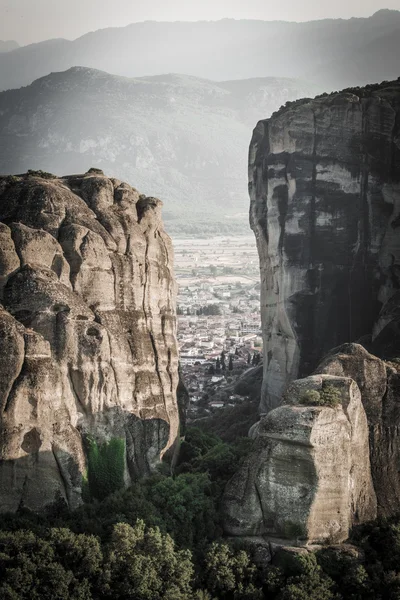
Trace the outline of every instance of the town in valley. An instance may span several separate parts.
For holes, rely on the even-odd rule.
[[[245,371],[259,365],[262,360],[262,348],[260,304],[259,262],[254,236],[223,236],[207,238],[174,239],[175,259],[175,270],[178,283],[178,338],[182,376],[189,393],[188,419],[192,419],[207,415],[216,410],[242,402],[245,397],[237,393],[235,385]]]

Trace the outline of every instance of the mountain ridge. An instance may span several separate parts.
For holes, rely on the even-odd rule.
[[[297,80],[277,78],[263,78],[218,82],[180,74],[161,75],[139,78],[128,78],[85,67],[74,67],[66,71],[47,75],[26,87],[0,93],[0,173],[21,173],[31,169],[41,169],[58,174],[66,171],[75,172],[97,166],[138,187],[146,186],[149,194],[167,199],[164,217],[171,227],[171,221],[204,221],[205,204],[211,220],[224,224],[228,215],[243,214],[240,227],[247,230],[247,188],[246,173],[247,151],[252,125],[257,120],[271,113],[284,103],[319,91],[316,86]]]
[[[106,28],[87,33],[73,40],[58,38],[26,46],[0,56],[0,74],[1,90],[12,89],[26,85],[49,72],[65,70],[78,63],[119,75],[139,77],[168,72],[181,72],[216,81],[271,76],[299,77],[324,86],[327,91],[347,85],[351,74],[353,84],[360,85],[383,78],[392,79],[398,75],[397,63],[390,58],[400,56],[400,11],[377,12],[372,17],[343,20],[337,19],[300,22],[245,20],[228,19],[219,21],[175,22],[144,21],[119,28]],[[362,48],[374,41],[378,43],[384,66],[387,58],[388,65],[385,71],[370,64],[370,58],[363,60]],[[332,76],[321,75],[322,68],[333,60],[341,61],[341,69]],[[359,53],[355,72],[348,73],[354,51]],[[398,33],[399,41],[386,48],[386,37]],[[266,63],[265,55],[273,55],[274,59]],[[54,52],[48,53],[50,43]]]

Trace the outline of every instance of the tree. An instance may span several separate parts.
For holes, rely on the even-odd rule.
[[[211,482],[207,473],[203,472],[196,473],[182,473],[175,477],[164,477],[149,487],[149,498],[152,502],[160,519],[160,524],[173,538],[179,546],[195,550],[212,540],[214,535],[218,517],[211,491]]]
[[[205,556],[205,563],[204,568],[206,585],[208,590],[219,598],[231,598],[234,600],[261,600],[263,596],[262,588],[257,586],[257,570],[246,552],[242,550],[235,553],[227,544],[213,543]]]
[[[170,536],[161,534],[159,528],[148,528],[143,521],[138,520],[134,528],[125,523],[119,523],[114,527],[105,565],[104,586],[104,596],[117,600],[132,598],[132,600],[191,600],[191,581],[193,574],[193,567],[191,561],[191,553],[187,550],[176,550],[174,542]]]
[[[292,558],[289,570],[294,574],[289,576],[285,586],[279,596],[280,600],[339,600],[340,596],[336,595],[332,590],[334,586],[333,580],[324,574],[321,568],[318,564],[315,554],[300,554],[296,555]]]
[[[220,373],[221,369],[221,363],[219,357],[217,357],[216,362],[216,373]]]
[[[226,352],[222,351],[220,357],[221,366],[222,370],[225,370],[226,368],[225,357],[225,353]]]
[[[210,365],[209,370],[208,368],[208,372],[210,375],[214,375],[215,373],[215,369],[214,365]]]
[[[96,584],[101,571],[102,554],[98,540],[93,536],[77,535],[66,529],[53,529],[41,537],[30,531],[0,532],[0,599],[5,600],[68,600],[72,599],[81,600],[92,600],[92,586]]]
[[[228,367],[229,371],[232,371],[234,367],[233,366],[233,355],[230,355],[229,358],[229,365]]]

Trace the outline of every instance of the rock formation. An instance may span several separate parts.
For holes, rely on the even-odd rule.
[[[370,354],[360,344],[345,344],[340,347],[332,350],[323,360],[317,368],[318,373],[341,377],[349,377],[356,382],[361,392],[362,400],[368,421],[369,429],[370,458],[373,481],[378,503],[378,513],[383,516],[397,514],[400,501],[400,438],[399,434],[400,422],[400,364],[396,362],[386,362]]]
[[[397,513],[400,500],[400,362],[400,149],[400,80],[292,103],[256,126],[250,150],[251,224],[257,238],[261,272],[261,304],[264,342],[264,370],[260,412],[265,414],[249,431],[255,446],[248,459],[228,485],[224,494],[225,530],[228,535],[279,538],[314,543],[345,540],[352,525],[374,518],[377,514],[388,516]],[[340,392],[341,402],[336,406],[327,402],[323,392],[328,384]]]
[[[160,201],[140,194],[128,185],[95,172],[55,179],[44,173],[0,178],[0,408],[0,511],[14,511],[21,505],[37,510],[61,495],[72,508],[81,501],[82,474],[85,469],[85,438],[89,435],[99,442],[118,436],[126,441],[126,481],[150,472],[165,451],[174,444],[179,426],[177,401],[178,367],[175,331],[175,284],[172,271],[173,259],[172,245],[162,226]]]
[[[292,383],[280,407],[273,410],[252,428],[255,446],[245,463],[229,483],[224,494],[224,523],[226,534],[234,536],[269,536],[295,541],[299,539],[309,543],[340,542],[347,538],[351,525],[376,518],[376,499],[371,476],[368,441],[368,425],[358,386],[350,377],[324,375],[312,376]],[[304,393],[313,390],[321,390],[327,385],[332,386],[339,394],[340,402],[337,407],[303,405],[301,399]]]
[[[262,414],[278,405],[288,381],[311,374],[324,355],[332,348],[371,335],[382,356],[393,356],[400,348],[394,334],[399,327],[400,250],[400,81],[294,102],[277,112],[268,120],[259,122],[254,132],[250,150],[249,170],[251,205],[251,224],[257,238],[261,270],[261,300],[264,346],[264,379],[261,406]]]

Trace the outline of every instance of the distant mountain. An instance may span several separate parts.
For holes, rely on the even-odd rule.
[[[17,88],[51,72],[64,70],[76,65],[100,69],[117,75],[136,77],[176,72],[219,81],[259,77],[296,77],[322,85],[327,91],[349,85],[359,85],[384,79],[392,79],[400,75],[400,11],[383,10],[368,18],[325,20],[298,23],[224,19],[220,21],[182,22],[149,22],[137,23],[121,28],[109,28],[89,33],[73,41],[58,39],[27,46],[0,56],[0,90]]]
[[[248,228],[247,155],[252,128],[259,119],[266,117],[287,101],[306,96],[314,96],[319,90],[313,85],[296,80],[269,78],[217,83],[183,75],[169,75],[132,79],[114,76],[95,70],[77,67],[64,72],[52,74],[36,81],[28,87],[0,93],[0,174],[21,173],[31,169],[41,169],[58,174],[84,171],[92,166],[101,168],[108,174],[122,179],[165,201],[164,219],[170,222],[169,231],[179,229],[190,221],[200,227],[201,221],[218,222],[217,228]]]
[[[19,44],[15,41],[11,40],[5,41],[0,40],[0,53],[5,53],[16,49],[19,48]]]

